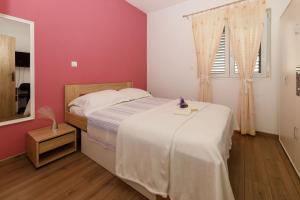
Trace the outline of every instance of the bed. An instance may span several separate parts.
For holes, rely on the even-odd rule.
[[[97,111],[85,117],[80,110],[68,107],[69,103],[76,98],[89,93],[110,89],[118,90],[132,87],[132,82],[84,85],[65,85],[65,121],[81,130],[81,151],[109,171],[123,179],[124,181],[149,199],[165,199],[169,198],[173,200],[196,199],[234,199],[228,176],[227,163],[231,146],[231,138],[235,125],[232,115],[231,110],[223,106],[196,102],[190,102],[197,111],[188,117],[173,114],[178,104],[174,100],[152,97],[145,98],[123,103]]]

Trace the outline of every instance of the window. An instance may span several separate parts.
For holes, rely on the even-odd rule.
[[[296,72],[300,73],[300,65],[297,65],[296,68]]]
[[[215,61],[213,67],[212,65],[211,73],[213,77],[238,77],[238,67],[230,51],[230,46],[229,38],[228,29],[229,28],[225,27],[222,35],[218,51],[216,55]],[[269,67],[267,62],[270,58],[270,41],[271,19],[271,11],[269,8],[267,11],[265,28],[262,41],[257,58],[256,64],[254,70],[254,77],[265,77]]]
[[[259,52],[258,54],[255,67],[254,68],[254,73],[262,73],[262,59],[261,48],[261,44],[260,46]],[[234,73],[237,74],[238,74],[238,66],[236,62],[235,61],[234,69]]]

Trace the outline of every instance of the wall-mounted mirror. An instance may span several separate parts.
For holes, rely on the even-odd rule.
[[[6,15],[0,13],[0,126],[21,122],[34,119],[35,115],[34,90],[34,23],[30,21]]]
[[[300,20],[298,19],[297,18],[297,22],[299,22],[294,25],[295,26],[294,30],[295,34],[295,39],[294,43],[295,47],[295,56],[296,72],[296,92],[297,96],[300,96],[300,58],[299,54],[300,50]]]

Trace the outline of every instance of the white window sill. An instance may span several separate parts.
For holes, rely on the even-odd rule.
[[[211,75],[211,79],[240,79],[238,74],[236,75],[227,76],[229,75],[224,75],[218,74],[220,75]],[[269,79],[266,74],[254,74],[253,79]]]

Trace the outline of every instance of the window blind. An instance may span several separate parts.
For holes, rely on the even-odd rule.
[[[296,70],[299,74],[300,72],[300,65],[297,65],[296,68]]]
[[[261,65],[262,61],[261,63],[262,54],[261,51],[261,47],[260,47],[258,56],[257,57],[256,64],[254,69],[254,73],[261,73],[262,70],[261,69],[262,63]],[[238,67],[236,62],[235,61],[234,72],[235,73],[237,74],[238,72]]]
[[[220,42],[219,48],[217,53],[216,56],[214,64],[212,67],[211,72],[213,74],[224,74],[226,70],[226,40],[225,29],[224,29]]]

